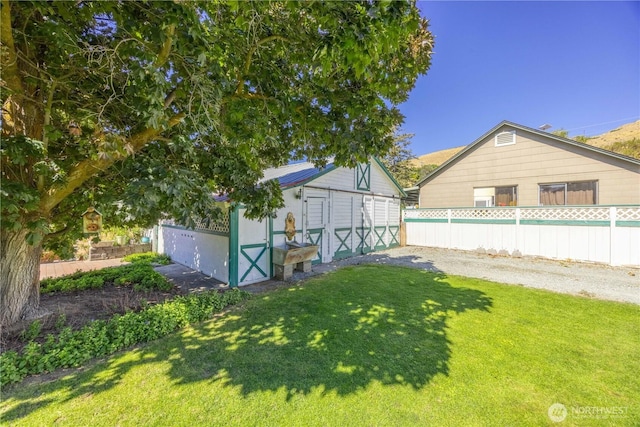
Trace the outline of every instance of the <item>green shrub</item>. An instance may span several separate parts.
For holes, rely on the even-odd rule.
[[[151,290],[156,289],[164,291],[168,291],[172,289],[172,284],[166,280],[164,276],[154,270],[149,264],[139,263],[134,263],[123,270],[121,275],[115,279],[114,284],[118,286],[132,286],[136,290]]]
[[[0,354],[0,386],[18,382],[29,375],[52,371],[59,368],[76,367],[92,358],[104,356],[138,343],[146,342],[157,339],[187,325],[203,321],[227,306],[239,303],[250,296],[247,292],[234,289],[221,294],[215,291],[178,297],[157,305],[151,306],[140,312],[129,312],[123,315],[116,315],[108,321],[97,320],[85,325],[82,329],[75,331],[68,327],[64,327],[57,336],[48,335],[44,343],[29,342],[20,354],[14,351],[10,351]]]
[[[156,290],[169,291],[173,287],[169,281],[159,273],[154,270],[150,263],[138,262],[132,264],[86,272],[80,272],[57,278],[53,278],[45,279],[40,282],[41,293],[79,291],[83,290],[100,288],[108,284],[123,286],[131,286],[136,290]]]
[[[152,263],[163,265],[168,265],[171,261],[170,256],[163,254],[159,254],[152,252],[147,252],[143,253],[139,253],[128,255],[123,258],[123,261],[134,263],[142,262],[151,264]]]
[[[11,350],[0,354],[0,385],[3,385],[21,381],[23,379],[28,375],[28,370],[26,366],[26,361],[15,351]]]

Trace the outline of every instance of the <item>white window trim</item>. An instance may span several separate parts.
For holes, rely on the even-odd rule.
[[[494,140],[495,147],[512,145],[516,144],[516,132],[515,130],[512,130],[508,131],[504,131],[499,133],[495,135]],[[510,135],[511,137],[511,141],[509,142],[499,142],[499,138],[505,135]]]

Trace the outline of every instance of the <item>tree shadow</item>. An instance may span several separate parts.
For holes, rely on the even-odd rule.
[[[180,363],[173,364],[170,374],[179,383],[198,381],[222,381],[226,384],[239,387],[244,395],[259,391],[286,389],[289,397],[295,394],[305,394],[319,389],[324,393],[350,394],[366,387],[374,381],[387,385],[396,384],[410,386],[416,389],[423,387],[437,374],[448,375],[451,347],[446,333],[448,319],[470,310],[489,311],[493,301],[480,291],[451,286],[444,275],[415,270],[370,266],[344,268],[342,274],[327,276],[318,282],[311,280],[303,286],[272,293],[250,305],[242,315],[230,315],[202,325],[180,343],[182,348],[174,348],[183,361],[192,361],[187,365]],[[198,360],[216,360],[216,364],[190,363]]]
[[[401,385],[421,389],[437,375],[448,375],[451,344],[447,336],[448,320],[471,310],[489,311],[493,301],[481,291],[451,285],[445,274],[400,267],[364,265],[345,267],[338,272],[304,282],[300,285],[259,294],[238,310],[233,310],[210,321],[127,353],[127,357],[117,356],[84,371],[43,385],[41,397],[21,400],[19,391],[11,398],[20,403],[3,415],[5,422],[19,419],[29,412],[50,403],[50,393],[63,390],[63,400],[70,400],[86,394],[96,394],[117,386],[128,371],[137,366],[162,361],[170,361],[168,374],[175,385],[199,382],[235,387],[245,396],[256,392],[285,390],[288,398],[295,395],[313,393],[347,395],[364,389],[375,382],[385,385]]]

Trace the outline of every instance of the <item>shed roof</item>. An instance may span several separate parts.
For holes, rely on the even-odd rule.
[[[313,179],[320,175],[325,173],[335,168],[332,158],[330,162],[323,168],[316,167],[313,163],[305,162],[291,164],[276,168],[269,168],[264,171],[264,175],[260,182],[263,182],[275,179],[279,181],[281,188],[285,188],[300,185]]]
[[[333,158],[328,158],[328,164],[323,168],[319,168],[310,162],[304,162],[291,164],[276,168],[269,168],[264,171],[264,175],[260,182],[263,182],[277,178],[282,189],[303,185],[337,168],[333,162]],[[379,165],[385,174],[392,182],[402,196],[406,196],[404,190],[380,160],[376,157],[372,157],[372,161]]]
[[[305,162],[295,163],[279,167],[265,169],[263,173],[263,178],[258,182],[260,183],[272,180],[277,179],[282,189],[303,185],[337,168],[333,161],[333,157],[328,159],[326,167],[316,167],[312,162]],[[393,183],[399,191],[402,196],[406,196],[403,189],[378,158],[372,157],[373,161],[378,164]],[[221,202],[228,202],[231,198],[226,194],[213,195],[215,200]]]

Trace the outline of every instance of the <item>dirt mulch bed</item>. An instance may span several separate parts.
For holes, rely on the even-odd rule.
[[[39,319],[42,323],[42,327],[39,337],[36,341],[43,342],[47,334],[58,334],[56,324],[63,314],[65,319],[64,326],[68,326],[74,329],[79,329],[86,324],[94,320],[107,320],[116,314],[123,314],[129,311],[137,311],[144,303],[153,304],[161,303],[184,293],[177,288],[169,292],[155,291],[135,291],[130,287],[108,285],[100,289],[93,289],[75,292],[58,292],[41,295],[40,304],[40,310],[43,314]],[[35,319],[30,319],[13,325],[7,328],[3,328],[0,340],[0,352],[11,350],[19,351],[27,344],[19,336]]]

